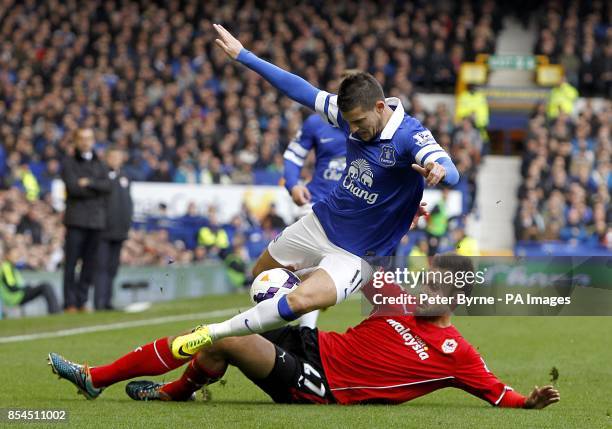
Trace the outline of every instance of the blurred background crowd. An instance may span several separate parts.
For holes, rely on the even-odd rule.
[[[0,46],[0,77],[2,97],[0,103],[0,174],[6,186],[21,179],[28,168],[38,180],[42,193],[48,192],[51,179],[58,177],[60,156],[71,152],[70,135],[78,125],[95,128],[98,149],[112,142],[129,151],[127,173],[133,180],[170,181],[185,183],[252,183],[268,171],[281,172],[283,146],[298,131],[303,113],[253,73],[244,73],[240,66],[227,62],[223,54],[214,48],[211,23],[216,20],[229,22],[255,53],[301,75],[314,84],[327,89],[347,67],[368,70],[376,76],[390,96],[397,96],[419,116],[421,108],[413,98],[414,90],[452,91],[460,62],[479,53],[491,52],[500,25],[494,2],[442,2],[443,7],[367,1],[354,8],[351,2],[290,3],[268,2],[265,9],[255,8],[255,2],[205,2],[169,2],[165,7],[152,2],[75,1],[19,2],[3,0],[0,14],[0,31],[7,36]],[[451,132],[453,124],[448,122],[444,131]]]
[[[515,219],[515,230],[516,240],[559,240],[577,244],[612,245],[612,207],[610,203],[610,190],[612,186],[612,173],[610,167],[612,152],[611,132],[612,120],[612,103],[608,103],[601,112],[595,113],[589,103],[580,112],[575,120],[563,113],[551,120],[547,118],[544,106],[535,112],[530,122],[529,134],[521,166],[523,181],[518,191],[519,205]]]
[[[538,38],[534,49],[534,53],[548,56],[553,62],[563,66],[568,82],[579,89],[584,96],[605,96],[612,99],[612,27],[610,27],[612,8],[609,2],[599,1],[549,1],[543,3],[539,10],[538,31]]]

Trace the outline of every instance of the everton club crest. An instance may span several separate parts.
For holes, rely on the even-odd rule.
[[[396,161],[395,156],[395,151],[392,145],[390,144],[386,144],[388,145],[382,145],[381,148],[381,154],[379,160],[379,161],[382,165],[390,167],[391,166],[395,165]]]

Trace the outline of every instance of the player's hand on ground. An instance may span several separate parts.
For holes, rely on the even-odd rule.
[[[218,34],[219,38],[215,39],[215,43],[224,50],[227,55],[232,59],[236,59],[243,48],[243,46],[239,40],[237,39],[228,31],[222,26],[218,24],[212,24]]]
[[[307,187],[303,185],[295,185],[291,190],[291,195],[294,202],[299,206],[303,206],[311,201],[311,195]]]
[[[421,216],[428,217],[429,217],[429,213],[426,208],[427,202],[423,201],[422,201],[419,206],[418,210],[414,217],[410,227],[410,231],[411,230],[417,227],[418,222]]]
[[[427,185],[432,186],[436,185],[443,180],[446,175],[446,169],[440,164],[436,162],[429,162],[423,167],[417,164],[412,164],[412,168],[416,171],[420,173],[426,180]]]
[[[540,388],[536,386],[527,399],[525,403],[525,408],[532,409],[541,409],[546,407],[554,403],[559,402],[560,398],[560,393],[552,385],[548,385]]]

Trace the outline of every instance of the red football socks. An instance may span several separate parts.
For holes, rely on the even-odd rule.
[[[151,375],[158,375],[163,374],[179,367],[188,361],[185,359],[177,359],[173,356],[168,342],[168,338],[164,337],[156,340],[154,342],[144,345],[125,355],[109,365],[95,367],[90,370],[92,382],[95,387],[106,387],[118,382],[140,376]]]
[[[204,386],[218,381],[223,375],[225,371],[215,373],[199,365],[195,358],[190,361],[190,362],[180,379],[167,384],[161,388],[161,391],[169,395],[174,401],[183,401],[189,399],[193,393]]]

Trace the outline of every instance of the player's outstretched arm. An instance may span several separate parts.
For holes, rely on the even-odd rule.
[[[550,385],[539,388],[536,386],[532,392],[527,397],[517,392],[501,381],[489,370],[481,356],[469,343],[465,342],[460,346],[464,351],[458,353],[457,358],[459,362],[455,373],[456,381],[462,389],[498,407],[507,408],[541,409],[560,401],[560,392]]]
[[[295,101],[315,111],[315,101],[320,90],[298,76],[288,72],[272,64],[261,59],[254,54],[244,48],[240,41],[222,26],[218,24],[213,25],[218,34],[219,38],[215,40],[216,44],[225,51],[229,57],[243,64],[259,74],[284,94]]]

